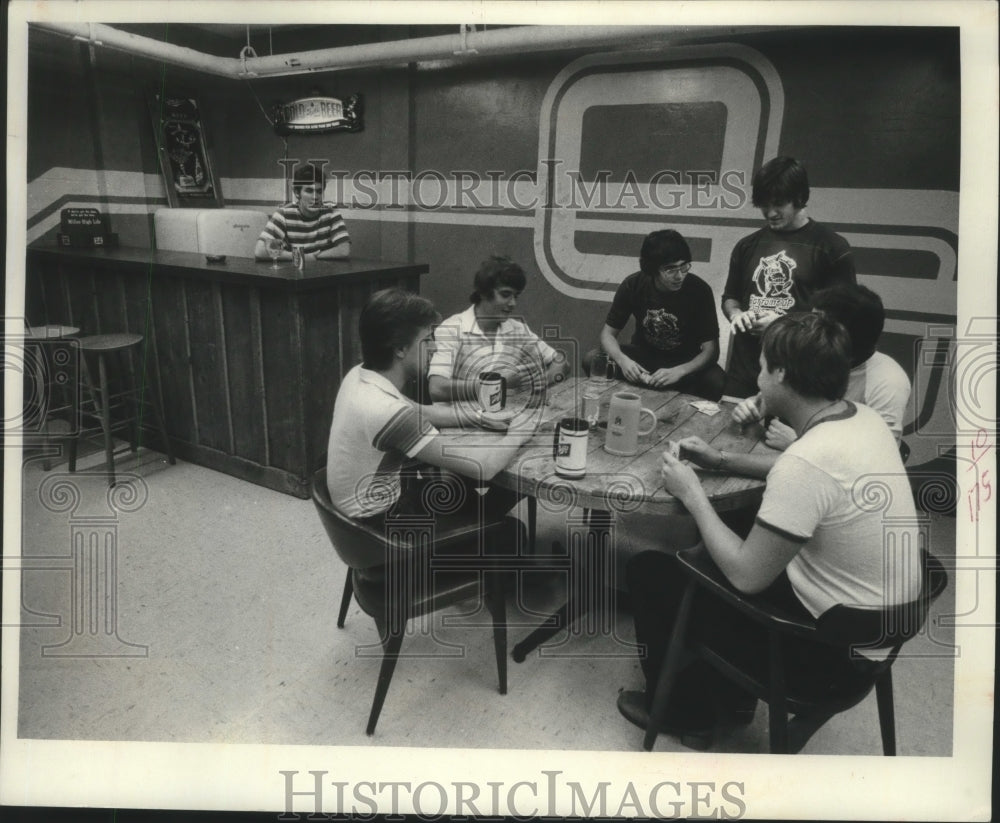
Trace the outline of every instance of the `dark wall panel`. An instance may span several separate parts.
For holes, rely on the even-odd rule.
[[[483,174],[495,170],[509,175],[520,170],[534,171],[537,165],[538,120],[542,101],[550,80],[565,63],[565,58],[543,60],[529,55],[522,58],[474,64],[469,66],[419,72],[414,93],[414,171],[436,170],[446,175],[457,169]]]
[[[817,187],[958,189],[960,149],[960,71],[958,30],[856,28],[807,37],[794,33],[746,40],[768,57],[780,74],[785,93],[785,119],[780,151],[800,157],[808,164],[811,184]]]

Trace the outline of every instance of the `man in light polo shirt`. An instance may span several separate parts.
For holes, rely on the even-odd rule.
[[[327,486],[333,505],[345,515],[374,524],[404,511],[406,505],[422,503],[405,498],[402,477],[405,468],[417,462],[446,469],[472,481],[459,491],[467,505],[478,507],[480,502],[472,487],[489,482],[512,458],[533,433],[538,410],[527,409],[511,421],[507,432],[497,443],[460,448],[443,446],[437,427],[460,425],[457,412],[449,408],[415,404],[400,391],[407,381],[418,379],[426,372],[428,359],[434,349],[433,328],[439,317],[431,302],[411,292],[395,288],[374,293],[361,311],[359,328],[363,361],[345,375],[336,398],[328,445]],[[515,495],[491,488],[484,502],[486,517],[505,514],[516,501]],[[458,512],[452,507],[437,520],[439,528],[447,526],[443,519]]]
[[[482,263],[474,278],[474,290],[470,298],[472,305],[464,311],[446,319],[435,331],[436,350],[429,367],[429,391],[431,399],[437,401],[476,400],[478,395],[478,375],[484,371],[499,371],[506,379],[508,389],[530,388],[533,392],[562,379],[570,372],[568,360],[530,330],[524,322],[514,316],[518,299],[526,285],[526,276],[521,267],[507,257],[493,256]]]

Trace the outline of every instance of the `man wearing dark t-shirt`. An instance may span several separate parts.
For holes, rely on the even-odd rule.
[[[723,312],[730,321],[733,334],[724,394],[741,397],[757,394],[761,333],[773,320],[789,312],[811,310],[810,297],[815,291],[841,283],[856,284],[856,274],[850,247],[844,238],[808,217],[804,210],[809,198],[809,186],[805,168],[795,158],[777,157],[762,166],[753,179],[752,199],[768,223],[765,227],[739,241],[733,251],[722,301]]]
[[[601,344],[626,380],[658,388],[670,388],[714,400],[720,397],[725,376],[718,364],[719,349],[718,344],[719,327],[711,288],[702,279],[690,273],[690,250],[684,238],[675,230],[660,230],[645,237],[640,256],[640,270],[626,278],[617,290],[600,337]],[[619,344],[618,337],[631,317],[636,326],[630,344]],[[584,368],[587,373],[595,352],[586,355]]]

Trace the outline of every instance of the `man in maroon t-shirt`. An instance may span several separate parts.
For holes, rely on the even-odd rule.
[[[752,203],[761,210],[767,225],[739,241],[733,250],[721,308],[731,324],[730,356],[726,374],[725,394],[746,398],[757,393],[756,377],[759,371],[760,338],[765,328],[776,318],[792,311],[809,311],[812,292],[841,283],[856,284],[856,273],[850,247],[844,238],[809,217],[805,210],[810,192],[806,169],[795,158],[780,156],[765,163],[754,176],[752,186]]]

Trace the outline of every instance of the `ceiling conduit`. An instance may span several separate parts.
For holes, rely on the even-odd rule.
[[[700,36],[717,37],[737,31],[715,26],[522,26],[479,31],[465,25],[455,34],[332,48],[269,56],[221,57],[123,31],[105,24],[50,22],[32,22],[33,27],[99,46],[226,78],[239,79],[271,77],[436,60],[479,57],[606,45],[637,47],[656,44],[663,45]],[[742,33],[757,27],[738,27]]]

